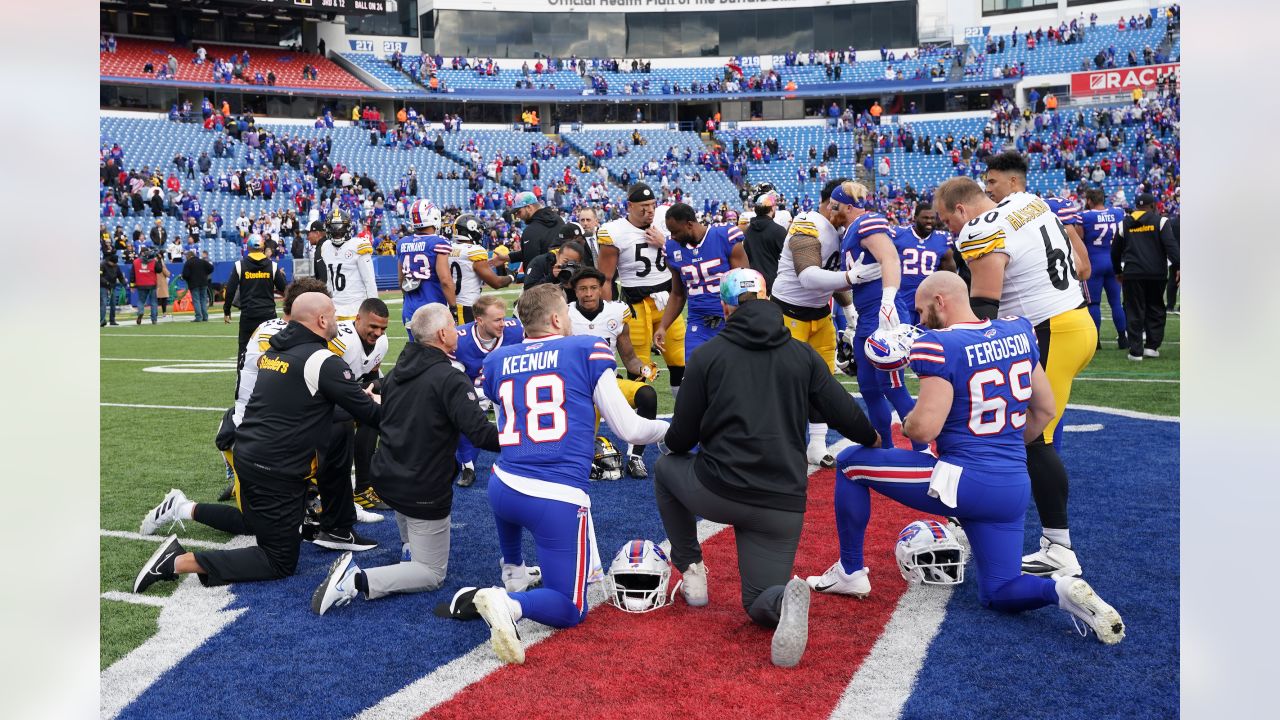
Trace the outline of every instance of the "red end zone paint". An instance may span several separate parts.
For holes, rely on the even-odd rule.
[[[731,528],[724,530],[702,545],[709,572],[710,606],[690,609],[679,597],[671,607],[641,615],[626,614],[610,605],[596,607],[580,627],[558,632],[528,650],[525,666],[505,666],[422,717],[436,718],[640,717],[645,715],[716,719],[728,717],[791,718],[825,717],[835,708],[840,696],[882,632],[907,585],[896,570],[892,552],[900,529],[922,515],[872,493],[873,515],[866,537],[865,553],[874,589],[868,600],[813,594],[811,606],[809,644],[800,666],[791,670],[776,669],[769,662],[771,632],[751,624],[741,605],[736,551]],[[834,470],[822,470],[811,476],[806,521],[793,572],[801,577],[820,574],[839,557],[833,503]]]

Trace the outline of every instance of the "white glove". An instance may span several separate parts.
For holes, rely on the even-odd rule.
[[[842,308],[845,317],[848,330],[852,331],[856,330],[858,315],[855,305],[851,304]]]
[[[669,293],[665,291],[652,293],[650,296],[654,301],[656,309],[660,312],[664,310],[669,300]]]
[[[882,300],[879,312],[878,323],[879,330],[888,330],[893,328],[900,324],[896,305],[897,287],[885,287],[882,292]]]

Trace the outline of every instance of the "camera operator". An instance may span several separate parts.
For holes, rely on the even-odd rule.
[[[567,303],[575,300],[569,280],[576,271],[590,264],[586,261],[585,234],[578,223],[569,223],[564,226],[550,251],[533,259],[527,271],[526,289],[541,284],[555,283],[561,285],[565,292]]]

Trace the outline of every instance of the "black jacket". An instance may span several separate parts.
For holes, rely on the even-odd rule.
[[[185,260],[181,275],[189,289],[209,287],[211,275],[214,271],[214,264],[200,257],[193,257]]]
[[[1122,232],[1117,234],[1111,248],[1112,263],[1116,273],[1135,279],[1167,278],[1171,262],[1173,271],[1179,269],[1179,247],[1173,231],[1172,223],[1155,211],[1137,212],[1126,214],[1122,222]]]
[[[127,284],[127,280],[120,268],[118,263],[105,261],[100,262],[100,288],[112,289],[118,284]]]
[[[283,476],[295,476],[302,483],[311,471],[317,450],[327,444],[335,403],[361,423],[377,427],[381,416],[380,407],[363,393],[345,362],[330,351],[326,340],[297,322],[291,323],[269,340],[269,349],[259,358],[257,379],[247,404],[242,422],[235,430],[236,462],[249,462],[265,472]]]
[[[237,263],[238,269],[234,267],[228,278],[225,292],[224,315],[231,315],[233,305],[237,305],[241,310],[242,323],[247,318],[274,317],[276,312],[275,293],[284,293],[286,288],[284,272],[276,266],[271,259],[261,252],[253,251]]]
[[[548,252],[554,240],[558,238],[561,229],[565,224],[556,209],[549,207],[542,207],[529,220],[521,237],[521,249],[510,253],[509,261],[527,263],[538,256]]]
[[[763,216],[756,216],[751,219],[747,229],[744,233],[744,247],[751,267],[761,274],[766,279],[767,287],[772,288],[777,272],[780,257],[786,237],[786,230],[771,217]]]
[[[455,368],[443,351],[411,342],[404,348],[391,372],[381,382],[383,416],[380,427],[379,444],[371,464],[372,484],[378,495],[396,511],[413,518],[433,520],[445,518],[451,513],[453,480],[458,471],[455,455],[460,432],[477,447],[495,452],[499,450],[498,431],[479,408],[474,386],[465,374]]]
[[[841,434],[857,443],[873,447],[878,435],[851,396],[833,377],[826,364],[811,347],[792,338],[784,326],[780,307],[770,301],[746,301],[729,317],[723,330],[694,353],[688,365],[665,442],[672,452],[683,453],[702,443],[695,461],[696,475],[709,490],[725,498],[751,505],[797,512],[805,511],[807,486],[806,433],[811,408],[816,410]]]

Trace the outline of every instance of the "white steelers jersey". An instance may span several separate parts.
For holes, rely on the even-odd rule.
[[[288,321],[278,318],[263,321],[254,331],[246,345],[244,365],[240,373],[232,420],[237,427],[242,420],[248,400],[255,386],[258,369],[258,361],[269,347],[269,340],[288,325]]]
[[[625,217],[603,224],[597,231],[597,242],[600,247],[613,246],[618,249],[617,278],[620,285],[626,288],[649,288],[665,284],[671,279],[662,249],[650,247],[645,237],[645,230],[635,227]],[[655,222],[654,226],[661,230],[664,237],[668,237],[664,227]]]
[[[355,320],[338,321],[338,332],[336,337],[329,342],[329,349],[344,360],[354,375],[358,379],[375,370],[386,356],[389,342],[385,334],[379,337],[371,351],[366,351],[363,343],[355,329]]]
[[[482,247],[476,244],[461,242],[455,242],[452,246],[449,263],[455,284],[457,305],[467,307],[472,306],[481,294],[483,283],[474,270],[474,262],[488,260],[489,256],[487,251]]]
[[[586,318],[579,310],[576,303],[569,303],[569,313],[573,336],[596,336],[607,342],[611,349],[616,351],[616,339],[622,332],[626,331],[625,320],[631,316],[629,306],[625,303],[617,301],[604,301],[602,308],[593,320]]]
[[[791,247],[792,239],[797,236],[816,237],[820,243],[820,254],[823,269],[839,270],[841,240],[839,231],[817,210],[800,214],[791,222],[787,239],[784,243],[779,262],[778,271],[770,294],[779,300],[798,307],[817,308],[826,306],[831,302],[832,292],[809,289],[802,286],[796,272]]]
[[[334,246],[331,240],[321,244],[321,257],[325,266],[328,286],[339,317],[351,317],[357,314],[358,309],[365,299],[377,296],[376,281],[372,264],[373,248],[369,241],[362,237],[353,237],[339,246]]]
[[[1071,245],[1062,223],[1046,201],[1035,195],[1021,192],[1009,195],[992,210],[966,224],[956,239],[957,247],[965,261],[969,262],[993,252],[1005,254],[1010,258],[1005,270],[1000,307],[1000,314],[1026,317],[1034,325],[1081,306],[1085,298],[1071,259]]]

